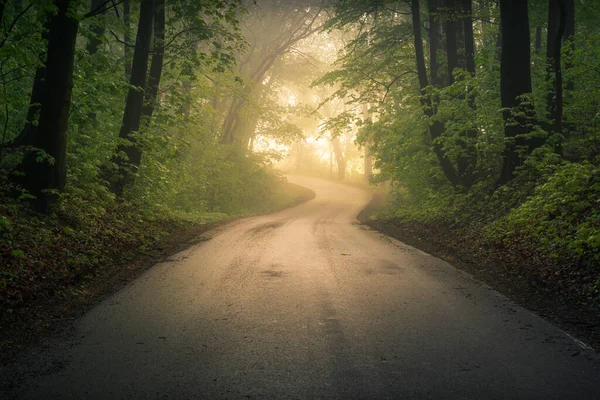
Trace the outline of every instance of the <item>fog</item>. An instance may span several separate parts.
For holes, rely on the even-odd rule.
[[[343,181],[365,181],[372,172],[371,158],[365,145],[357,142],[360,129],[366,119],[371,119],[369,104],[356,102],[356,94],[348,93],[343,96],[339,93],[339,85],[318,81],[324,76],[335,69],[335,61],[341,55],[348,35],[341,31],[324,29],[328,18],[323,4],[307,5],[307,2],[280,1],[261,1],[256,4],[248,4],[248,14],[243,17],[241,23],[242,33],[247,43],[240,55],[240,62],[236,72],[239,76],[242,88],[233,100],[224,99],[220,109],[224,112],[223,134],[227,141],[245,143],[251,152],[268,155],[283,173],[299,173]]]

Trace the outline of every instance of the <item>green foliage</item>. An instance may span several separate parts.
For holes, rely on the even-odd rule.
[[[346,102],[350,111],[328,122],[328,129],[340,131],[363,117],[357,110],[366,105],[371,110],[372,122],[362,123],[357,139],[358,143],[369,147],[375,158],[376,173],[372,182],[391,182],[392,194],[390,204],[378,217],[411,223],[450,227],[469,237],[476,237],[478,245],[497,248],[549,266],[530,273],[546,276],[565,272],[547,270],[552,268],[570,270],[573,275],[589,276],[600,264],[600,116],[598,112],[600,57],[598,20],[589,2],[575,2],[575,40],[563,43],[564,119],[561,131],[557,131],[547,111],[550,90],[554,84],[554,76],[548,76],[546,50],[547,1],[530,1],[532,92],[524,95],[520,106],[510,110],[501,110],[500,87],[499,10],[494,2],[473,2],[473,26],[477,47],[475,76],[460,68],[455,70],[452,84],[448,84],[446,45],[443,31],[437,52],[438,84],[421,91],[417,81],[411,15],[407,2],[390,2],[339,0],[334,2],[336,12],[326,27],[343,31],[348,39],[332,70],[313,82],[314,87],[330,86],[334,93],[322,103],[335,99]],[[435,146],[457,171],[468,156],[475,154],[473,181],[463,185],[452,186],[443,171]],[[497,185],[507,146],[516,142],[519,165],[511,182],[502,186]],[[503,112],[510,112],[509,126],[522,121],[526,132],[515,138],[505,138]],[[428,30],[422,29],[426,65],[429,70]],[[457,15],[444,9],[434,17],[441,23]],[[541,27],[541,48],[536,53],[534,46],[536,27]],[[599,280],[588,286],[590,295],[598,297]],[[421,21],[428,21],[427,2],[421,2]],[[432,140],[432,127],[440,134]],[[466,49],[458,48],[459,59]],[[432,83],[431,70],[427,79]]]
[[[119,137],[129,82],[126,66],[130,59],[130,43],[123,44],[126,34],[122,5],[118,1],[119,12],[110,11],[91,18],[81,18],[73,74],[73,90],[67,137],[67,185],[61,193],[55,192],[58,200],[46,215],[36,214],[28,205],[33,196],[20,188],[19,179],[27,179],[20,170],[24,150],[36,150],[22,146],[18,140],[25,124],[36,68],[44,64],[47,44],[42,36],[47,15],[55,8],[50,0],[33,1],[20,18],[19,2],[7,2],[0,38],[0,126],[2,137],[0,160],[0,303],[3,310],[16,310],[35,300],[83,286],[97,274],[109,273],[164,236],[192,225],[204,224],[232,217],[268,212],[287,204],[291,201],[282,176],[273,170],[271,154],[252,154],[241,147],[220,144],[221,110],[214,107],[216,98],[240,96],[240,78],[232,71],[246,45],[240,33],[238,18],[244,14],[239,0],[166,2],[165,58],[159,93],[152,118],[144,120],[133,137],[143,156],[133,182],[118,199],[108,184],[115,167],[113,158],[118,145],[125,141]],[[301,135],[299,128],[278,118],[285,110],[272,107],[272,99],[263,106],[271,112],[263,120],[264,133],[288,142]],[[97,27],[105,27],[98,52],[90,55],[86,45]],[[136,37],[131,31],[137,19],[138,5],[132,1],[129,40]],[[79,16],[89,11],[87,2],[78,2],[71,11]],[[39,150],[38,162],[50,156]],[[30,123],[37,125],[38,114]],[[14,29],[7,30],[15,18]]]
[[[507,243],[533,238],[541,249],[546,250],[553,258],[572,259],[588,267],[597,267],[600,259],[600,208],[598,202],[600,198],[600,168],[587,162],[580,163],[566,163],[552,168],[540,181],[536,187],[533,195],[517,207],[513,208],[509,214],[496,221],[488,227],[488,235],[495,240],[501,240]]]

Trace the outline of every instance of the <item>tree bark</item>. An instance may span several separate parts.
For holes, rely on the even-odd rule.
[[[562,133],[563,113],[563,109],[564,105],[563,100],[563,84],[561,60],[562,58],[562,42],[564,37],[567,20],[567,15],[566,0],[558,0],[559,16],[559,24],[557,30],[555,41],[554,69],[555,73],[554,85],[555,99],[555,105],[554,124],[553,129],[555,132]]]
[[[101,37],[105,34],[105,24],[104,19],[102,14],[94,16],[91,22],[91,35],[88,40],[88,43],[86,49],[90,55],[97,53],[102,43]],[[91,2],[90,11],[92,12],[99,9],[105,2],[105,0],[92,0]],[[96,20],[100,17],[100,21]]]
[[[472,0],[462,0],[461,8],[463,25],[465,54],[465,69],[473,75],[476,73],[475,54],[475,45],[473,29],[472,10]]]
[[[414,35],[414,41],[416,62],[419,85],[420,89],[424,90],[428,85],[427,71],[425,65],[422,36],[421,31],[420,4],[419,0],[412,0],[411,6],[412,14],[412,20]],[[433,149],[440,163],[441,168],[446,177],[452,185],[459,185],[459,178],[454,167],[451,162],[446,156],[441,144],[436,140],[443,135],[445,129],[444,125],[436,120],[429,129],[432,142]],[[424,113],[429,117],[433,116],[433,106],[431,100],[422,95],[421,100],[421,104],[424,109]]]
[[[156,0],[154,15],[154,41],[153,50],[148,79],[145,92],[144,103],[142,110],[142,117],[150,119],[155,107],[161,78],[164,58],[165,19],[165,0]]]
[[[518,152],[519,147],[527,144],[526,140],[518,136],[529,132],[527,125],[527,117],[511,113],[511,109],[520,105],[519,97],[532,91],[530,64],[530,38],[527,0],[500,0],[502,46],[500,76],[501,104],[504,109],[503,116],[505,123],[505,133],[506,143],[503,158],[503,165],[498,184],[504,184],[512,179],[515,169],[521,162]],[[517,120],[513,124],[511,119]]]
[[[32,146],[37,147],[37,140],[39,137],[39,124],[34,123],[40,112],[42,99],[46,97],[47,90],[45,77],[46,75],[46,68],[45,61],[42,60],[43,64],[37,67],[35,75],[27,114],[25,124],[19,135],[12,143],[13,146]]]
[[[548,84],[548,92],[546,98],[546,116],[549,121],[553,121],[556,114],[556,89],[554,79],[555,81],[556,66],[555,59],[557,52],[557,44],[560,49],[560,42],[557,41],[560,22],[560,11],[558,3],[559,0],[548,0],[548,17],[547,36],[546,40],[547,44],[546,55],[546,80]]]
[[[475,171],[477,164],[477,152],[475,147],[475,143],[477,136],[477,132],[474,128],[466,131],[461,135],[463,138],[462,149],[462,153],[458,160],[459,173],[462,183],[466,187],[471,187],[475,179]],[[472,0],[461,0],[460,11],[464,36],[464,48],[465,68],[472,76],[476,76],[475,51],[475,46],[473,30],[472,13]],[[476,110],[475,97],[471,89],[467,95],[467,100],[471,109]]]
[[[125,76],[131,76],[132,63],[131,60],[132,58],[130,49],[128,45],[131,40],[131,9],[130,0],[124,0],[123,5],[124,36],[124,48],[125,70]]]
[[[276,44],[267,54],[263,54],[259,57],[263,57],[255,68],[247,73],[247,79],[249,83],[244,87],[243,95],[233,100],[222,126],[221,143],[228,144],[237,144],[242,146],[246,143],[243,137],[238,137],[244,123],[241,119],[241,112],[247,102],[247,98],[254,92],[254,85],[260,85],[264,80],[268,72],[278,58],[287,52],[289,48],[299,41],[307,37],[317,29],[313,26],[324,8],[314,8],[305,8],[302,12],[302,9],[294,8],[296,12],[305,13],[296,15],[290,21],[289,28],[279,36]],[[249,62],[252,55],[253,55],[256,48],[252,47],[247,60],[241,63],[243,65]],[[285,9],[279,14],[283,17],[287,9]]]
[[[93,17],[90,30],[92,35],[88,39],[86,49],[90,55],[96,54],[100,48],[102,41],[100,38],[104,35],[105,31],[105,22],[102,14]],[[105,0],[91,0],[90,12],[93,12],[99,9],[105,2]],[[90,120],[96,120],[96,113],[91,111],[88,115]],[[99,17],[101,20],[97,21]]]
[[[78,22],[70,13],[71,0],[56,0],[57,13],[50,18],[48,26],[48,47],[45,74],[45,84],[34,88],[32,95],[32,101],[37,97],[40,103],[40,115],[38,128],[29,130],[24,142],[42,151],[46,154],[40,162],[40,155],[37,150],[26,151],[22,165],[25,178],[23,187],[36,197],[36,205],[42,210],[46,211],[56,198],[54,191],[62,191],[66,183],[66,156],[68,121],[70,111],[73,82],[73,70]],[[40,74],[42,69],[37,69]]]
[[[565,68],[568,71],[572,70],[573,66],[573,56],[575,49],[575,4],[574,0],[565,0],[566,11],[566,21],[564,39],[570,41],[570,53],[568,58],[566,59]],[[568,91],[574,91],[574,78],[569,78],[566,83],[565,88]]]
[[[144,96],[144,92],[138,89],[146,87],[146,82],[150,45],[152,33],[153,7],[154,0],[142,0],[140,7],[140,13],[136,43],[134,51],[130,81],[130,88],[128,92],[121,130],[119,136],[130,143],[118,145],[117,155],[122,152],[126,155],[127,159],[116,155],[114,161],[119,167],[118,175],[113,183],[112,189],[117,195],[121,195],[126,185],[132,182],[134,173],[141,162],[141,150],[137,144],[137,140],[131,135],[139,130]]]
[[[186,119],[190,118],[191,112],[191,100],[192,82],[188,79],[184,79],[182,83],[182,90],[184,94],[185,98],[185,104],[184,102],[183,107],[182,111]]]
[[[366,181],[368,182],[373,173],[372,168],[373,163],[372,154],[370,149],[372,141],[370,137],[366,137],[364,145],[364,176]],[[362,104],[363,124],[370,124],[372,121],[371,116],[369,110],[369,104]]]
[[[428,0],[429,28],[428,34],[430,70],[431,84],[434,86],[439,87],[443,86],[443,80],[439,74],[439,67],[437,53],[439,49],[439,37],[441,29],[438,8],[438,0]]]
[[[448,82],[451,86],[454,82],[454,78],[453,73],[455,68],[458,68],[459,64],[457,46],[457,32],[458,24],[454,13],[456,7],[455,0],[447,0],[446,15],[444,24],[446,32],[446,42],[447,64]]]
[[[341,181],[345,180],[346,165],[346,161],[344,156],[342,147],[338,136],[337,136],[331,140],[332,145],[334,150],[337,168],[337,179]]]

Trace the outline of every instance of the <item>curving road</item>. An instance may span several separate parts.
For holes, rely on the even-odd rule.
[[[600,399],[600,357],[559,330],[442,261],[357,224],[354,218],[371,196],[359,189],[310,178],[290,177],[292,182],[314,189],[317,198],[298,206],[270,215],[241,220],[204,235],[201,242],[150,269],[143,276],[90,311],[67,332],[26,353],[15,365],[2,368],[3,398],[78,399],[534,399]]]

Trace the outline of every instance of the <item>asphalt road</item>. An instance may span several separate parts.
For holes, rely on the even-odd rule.
[[[442,261],[360,225],[353,219],[371,197],[360,189],[309,178],[293,177],[290,181],[313,189],[317,194],[314,200],[275,214],[241,220],[204,235],[201,242],[150,269],[146,274],[90,311],[69,330],[23,355],[16,364],[1,370],[5,398],[78,399],[488,399],[600,399],[600,357],[558,329]]]

